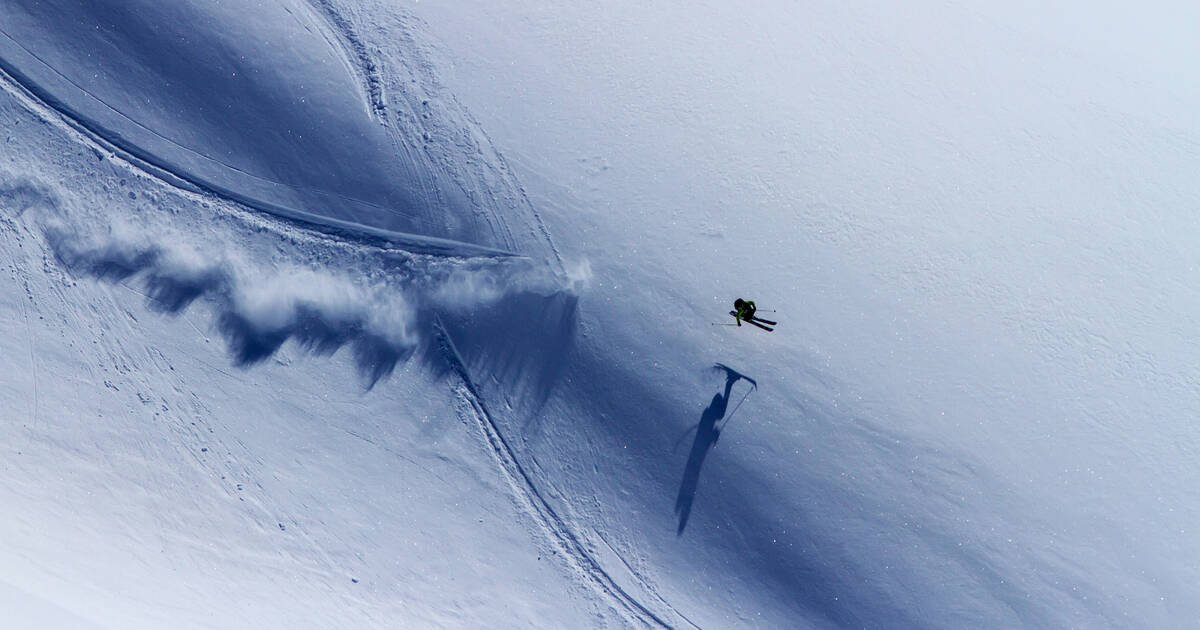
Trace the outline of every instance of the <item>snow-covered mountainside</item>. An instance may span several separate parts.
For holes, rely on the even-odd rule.
[[[1200,397],[1191,322],[1200,311],[1196,249],[1200,132],[1191,106],[1200,96],[1193,7],[1047,7],[1025,1],[986,9],[960,3],[554,4],[523,2],[20,0],[0,6],[0,252],[1,461],[0,606],[14,628],[765,627],[1188,627],[1200,614],[1191,592],[1200,577],[1196,453]],[[778,329],[727,326],[734,297],[753,298]]]

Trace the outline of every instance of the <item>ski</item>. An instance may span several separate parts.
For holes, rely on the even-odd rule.
[[[774,325],[774,322],[770,322],[767,320],[760,320],[757,318],[753,319],[743,319],[743,321],[747,323],[752,324],[761,328],[768,331],[773,331],[774,329],[760,322],[760,321]],[[730,315],[737,317],[736,311],[730,311]]]
[[[755,320],[743,320],[748,323],[754,325],[763,329],[769,332],[775,329],[762,324]]]
[[[777,325],[777,322],[769,320],[764,319],[756,316],[752,316],[752,318],[743,318],[742,322],[743,321],[749,321],[758,322],[772,326]],[[736,311],[730,311],[731,316],[737,317]]]

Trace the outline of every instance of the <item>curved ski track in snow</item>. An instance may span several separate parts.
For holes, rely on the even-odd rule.
[[[449,239],[387,230],[320,215],[242,194],[219,182],[175,168],[171,164],[72,108],[20,71],[16,65],[0,54],[0,83],[4,89],[44,116],[48,114],[82,135],[91,144],[103,151],[115,153],[142,171],[177,188],[207,194],[235,204],[282,218],[306,227],[356,240],[402,249],[413,253],[452,257],[518,257],[517,253]],[[180,150],[226,169],[232,174],[270,186],[298,190],[295,186],[265,179],[182,145],[146,127],[80,86],[0,29],[0,36],[18,51],[46,68],[70,86],[142,131]],[[308,189],[304,192],[340,199],[349,203],[378,208],[377,204],[322,190]]]
[[[334,48],[341,51],[347,60],[349,69],[362,85],[367,106],[371,115],[383,124],[387,118],[387,107],[382,86],[382,81],[376,61],[371,57],[365,45],[348,19],[328,0],[308,0],[320,22],[325,24],[332,32],[336,42],[330,41]]]
[[[404,63],[388,64],[371,56],[369,50],[379,51],[380,42],[368,46],[364,32],[372,31],[370,26],[355,26],[356,13],[348,15],[331,0],[308,0],[314,8],[314,19],[323,23],[334,32],[334,44],[354,67],[350,70],[361,81],[366,105],[383,126],[396,151],[415,161],[420,153],[438,164],[455,160],[444,150],[448,144],[466,152],[473,171],[467,178],[451,169],[444,174],[474,202],[493,232],[506,243],[504,247],[529,254],[516,240],[508,224],[498,216],[496,204],[508,201],[511,205],[506,209],[527,215],[530,231],[525,235],[543,244],[558,273],[565,273],[566,264],[541,215],[530,201],[524,188],[517,180],[508,161],[483,127],[440,82],[436,67],[422,51],[423,43],[415,35],[423,24],[419,19],[403,13],[388,15],[392,26],[379,33],[377,24],[371,34],[387,38],[390,55],[402,54]],[[440,101],[444,110],[453,111],[461,125],[454,129],[438,117],[429,115],[430,101]],[[500,186],[480,187],[479,182],[498,182]],[[498,195],[497,187],[512,194],[506,201],[503,191]]]
[[[612,577],[586,549],[584,545],[539,491],[494,421],[452,341],[439,321],[436,330],[441,351],[460,382],[454,389],[460,401],[458,412],[462,418],[471,420],[485,436],[498,465],[523,508],[533,516],[547,536],[580,576],[630,621],[638,622],[647,627],[671,628],[675,626],[665,620],[631,595]],[[690,625],[694,625],[659,596],[659,600]]]

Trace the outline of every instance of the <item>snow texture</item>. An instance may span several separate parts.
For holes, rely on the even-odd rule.
[[[18,0],[0,6],[0,445],[0,540],[0,605],[10,626],[36,628],[492,627],[737,628],[1189,627],[1199,617],[1200,545],[1196,540],[1200,388],[1193,320],[1200,314],[1198,99],[1196,8],[1182,4],[907,3],[535,3],[278,0],[252,4],[194,0]],[[735,297],[753,298],[778,329],[721,326]]]

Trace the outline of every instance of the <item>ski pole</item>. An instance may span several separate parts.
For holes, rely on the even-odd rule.
[[[733,417],[740,408],[749,395],[751,393],[757,389],[755,384],[751,389],[747,391],[739,402],[734,408],[726,417],[724,421],[719,428],[719,431],[724,431],[729,424]]]
[[[716,326],[735,326],[738,324],[722,323],[711,323],[711,325]]]

